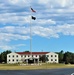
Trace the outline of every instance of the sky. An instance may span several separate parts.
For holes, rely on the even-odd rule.
[[[28,50],[30,50],[30,41],[31,37],[30,36],[30,27],[31,25],[32,33],[32,50],[30,51],[37,52],[43,51],[46,52],[60,52],[61,50],[66,51],[74,52],[74,0],[0,0],[0,52],[2,52],[8,50],[20,52]],[[37,13],[33,13],[30,9],[31,6],[36,12]],[[32,16],[36,17],[36,20],[31,19],[31,15]]]

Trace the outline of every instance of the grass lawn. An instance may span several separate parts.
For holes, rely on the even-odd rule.
[[[48,64],[36,65],[25,65],[13,64],[0,64],[0,70],[24,70],[37,69],[49,69],[62,68],[74,68],[74,65],[73,65],[67,64],[69,65],[61,64]]]

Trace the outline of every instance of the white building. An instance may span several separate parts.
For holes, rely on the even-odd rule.
[[[13,63],[26,62],[28,63],[29,61],[32,62],[31,59],[31,57],[34,63],[35,61],[35,63],[39,62],[39,57],[43,55],[46,55],[48,57],[48,61],[46,62],[51,63],[58,63],[58,54],[57,54],[53,52],[18,52],[14,53],[9,53],[7,56],[7,63],[10,64],[8,63]]]

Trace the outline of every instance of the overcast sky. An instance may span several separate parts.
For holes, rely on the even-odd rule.
[[[70,51],[73,52],[74,50],[74,0],[0,0],[0,52],[7,50],[16,51],[21,51],[30,50],[30,22],[31,20],[32,30],[32,51],[43,51],[56,52],[62,50],[66,51]],[[35,13],[31,12],[30,7],[30,6],[37,12]],[[35,16],[36,18],[36,20],[32,20],[31,17],[31,16]]]

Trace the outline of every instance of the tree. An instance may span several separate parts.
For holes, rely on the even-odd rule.
[[[41,55],[43,56],[40,56],[39,60],[43,62],[49,61],[48,60],[48,59],[46,55]]]
[[[31,52],[28,50],[24,51],[27,52]]]
[[[64,53],[62,49],[58,54],[59,54],[59,63],[63,63],[64,61],[63,62]]]
[[[65,64],[69,64],[71,61],[72,57],[72,53],[70,52],[65,52],[63,60],[65,61]]]
[[[4,62],[6,63],[7,61],[7,54],[11,53],[11,51],[9,50],[2,52],[0,56],[0,61],[1,63]]]
[[[74,53],[72,53],[71,56],[70,64],[74,64]]]

